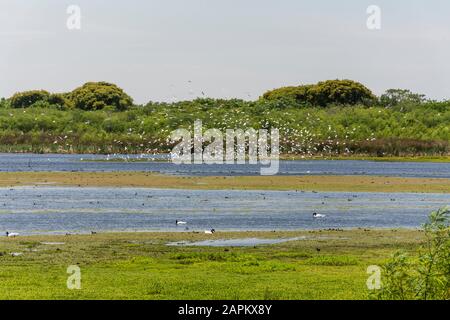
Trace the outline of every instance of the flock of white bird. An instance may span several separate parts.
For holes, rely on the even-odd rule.
[[[316,219],[322,219],[326,217],[326,215],[316,213],[315,211],[313,214],[313,218]],[[17,237],[21,234],[17,233],[7,232],[9,231],[6,232],[6,237],[13,238]],[[188,225],[188,222],[180,220],[176,220],[176,225],[179,226],[184,226]],[[216,231],[215,229],[209,229],[204,231],[205,234],[213,235]],[[91,233],[94,234],[96,233]]]
[[[111,137],[112,143],[107,149],[113,150],[119,148],[126,151],[138,149],[147,154],[165,153],[172,144],[169,137],[176,126],[184,127],[192,130],[192,125],[186,124],[186,119],[204,118],[210,120],[208,126],[216,128],[224,132],[228,129],[238,128],[246,130],[251,127],[264,129],[277,128],[280,132],[280,145],[282,153],[311,157],[315,155],[329,156],[343,151],[346,155],[352,153],[346,144],[365,139],[370,142],[376,140],[374,133],[370,129],[360,125],[349,127],[335,127],[327,121],[325,117],[321,114],[306,113],[299,117],[294,118],[290,112],[277,113],[274,118],[273,110],[265,110],[261,112],[259,119],[255,121],[254,115],[242,109],[230,109],[224,108],[224,113],[194,111],[183,113],[183,105],[175,105],[170,110],[156,108],[152,113],[156,119],[149,119],[147,114],[138,115],[124,132],[119,134],[121,138],[116,134]],[[72,141],[73,131],[68,131],[66,135],[53,136],[49,131],[48,135],[54,140],[53,144],[62,149],[73,149]],[[149,131],[158,126],[164,126],[159,128],[157,135]],[[101,119],[106,123],[115,120],[111,118]],[[83,124],[91,126],[91,120],[86,120]],[[167,121],[157,121],[158,117]],[[15,117],[11,112],[10,116]],[[45,116],[46,112],[40,115]],[[88,139],[85,144],[89,144]],[[101,151],[99,147],[97,151]]]

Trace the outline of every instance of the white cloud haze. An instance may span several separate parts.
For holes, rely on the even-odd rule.
[[[318,0],[314,1],[294,0],[133,0],[126,1],[95,0],[0,0],[0,96],[7,97],[18,91],[41,88],[56,92],[69,91],[87,81],[107,81],[117,83],[140,103],[154,100],[191,99],[204,93],[211,97],[235,97],[254,99],[267,90],[276,87],[336,78],[350,78],[364,83],[378,94],[389,88],[408,88],[437,99],[450,98],[450,22],[448,18],[450,3],[445,0],[388,1],[384,0]],[[382,29],[377,32],[366,28],[366,9],[372,3],[382,8]],[[69,31],[66,27],[67,7],[74,4],[82,9],[82,27],[80,31]]]

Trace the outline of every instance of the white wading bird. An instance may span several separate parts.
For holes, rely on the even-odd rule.
[[[19,236],[19,233],[14,233],[6,232],[6,236],[9,237],[15,237]]]

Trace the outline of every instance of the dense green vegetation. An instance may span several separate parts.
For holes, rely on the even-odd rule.
[[[429,221],[425,224],[424,229],[427,241],[420,249],[418,256],[411,256],[404,252],[397,252],[394,257],[384,265],[384,277],[382,290],[377,293],[377,297],[381,299],[398,300],[411,300],[415,299],[424,300],[450,300],[450,208],[443,208],[431,214]]]
[[[331,104],[348,104],[353,105],[358,104],[369,105],[374,103],[376,98],[368,88],[361,84],[350,80],[327,80],[329,81],[320,82],[314,85],[305,85],[281,88],[266,92],[263,96],[264,99],[269,100],[275,100],[283,98],[293,99],[296,103],[305,105],[306,106],[318,106],[325,107]]]
[[[50,93],[44,90],[32,90],[34,91],[29,91],[17,93],[10,98],[10,103],[11,107],[16,108],[26,108],[31,106],[39,102],[48,102],[50,95]]]
[[[68,99],[72,102],[74,107],[85,110],[99,110],[108,107],[113,107],[117,110],[122,111],[127,109],[133,104],[133,100],[120,88],[115,85],[104,82],[96,83],[91,82],[85,84],[81,87],[76,89],[68,95]]]
[[[168,103],[151,102],[145,105],[132,105],[132,99],[118,87],[105,83],[89,83],[69,93],[57,95],[41,91],[17,94],[10,99],[1,99],[0,104],[0,151],[15,152],[64,152],[119,153],[167,152],[173,147],[169,139],[171,131],[180,128],[192,128],[194,120],[202,119],[204,128],[217,128],[221,130],[240,128],[270,129],[279,128],[281,138],[281,151],[286,154],[328,156],[361,154],[374,156],[435,155],[448,155],[450,138],[450,101],[438,102],[425,100],[422,96],[401,90],[391,90],[379,98],[375,98],[369,90],[360,84],[349,81],[329,81],[310,86],[307,92],[317,92],[316,105],[300,99],[293,99],[290,92],[305,89],[300,87],[269,92],[257,101],[206,99]]]

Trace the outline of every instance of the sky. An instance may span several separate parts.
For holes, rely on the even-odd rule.
[[[0,0],[0,97],[8,97],[18,91],[44,89],[53,92],[68,92],[88,81],[106,81],[118,84],[140,104],[150,101],[175,101],[200,97],[256,99],[267,90],[282,86],[312,83],[328,79],[351,79],[361,82],[378,94],[390,88],[406,88],[438,100],[450,98],[450,0],[309,0],[69,0]],[[381,10],[381,30],[367,29],[367,7],[377,5]],[[81,11],[81,28],[73,30],[67,28],[69,5],[77,5]]]

